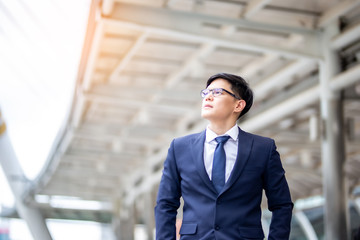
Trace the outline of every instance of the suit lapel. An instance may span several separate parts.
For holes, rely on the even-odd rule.
[[[250,135],[243,131],[239,128],[238,143],[238,152],[236,161],[234,167],[230,176],[224,187],[222,192],[226,191],[227,189],[231,187],[241,174],[243,169],[247,162],[249,158],[253,142],[253,138]]]
[[[203,153],[204,155],[204,150],[205,134],[206,130],[202,131],[196,138],[195,137],[191,143],[191,153],[197,169],[201,178],[202,178],[205,184],[216,193],[216,189],[215,188],[211,182],[205,168],[204,163],[204,158]]]

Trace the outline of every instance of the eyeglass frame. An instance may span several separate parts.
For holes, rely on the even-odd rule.
[[[227,90],[223,88],[216,88],[212,89],[204,89],[200,91],[200,95],[203,99],[204,98],[209,94],[211,93],[214,97],[216,97],[219,96],[224,92],[228,93],[230,95],[236,99],[241,100],[242,100],[242,99],[238,97],[234,94]],[[218,89],[222,90],[220,91],[220,95],[216,95],[216,96],[214,94],[214,90],[220,90]],[[203,96],[203,92],[205,91],[209,91],[208,92],[207,94]]]

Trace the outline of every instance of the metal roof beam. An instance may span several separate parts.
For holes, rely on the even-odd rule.
[[[327,11],[323,13],[317,25],[322,28],[328,25],[333,21],[337,19],[341,16],[346,14],[349,11],[359,6],[360,5],[360,1],[356,0],[347,0],[345,1],[341,1],[336,5]]]
[[[258,84],[253,87],[254,93],[256,97],[256,101],[260,101],[265,98],[267,93],[271,92],[274,88],[280,89],[285,86],[289,81],[290,83],[292,79],[291,77],[295,74],[301,69],[305,68],[309,63],[313,63],[311,61],[303,60],[296,60],[278,71],[276,73],[265,79]],[[273,83],[276,82],[276,84]]]
[[[319,60],[321,59],[318,49],[320,48],[314,47],[317,45],[317,41],[314,36],[308,37],[303,39],[308,43],[308,48],[303,50],[295,49],[294,50],[273,45],[269,46],[245,42],[241,42],[238,40],[233,40],[229,38],[225,38],[220,36],[207,36],[207,34],[199,34],[180,31],[149,26],[136,24],[118,20],[108,19],[103,19],[104,23],[111,25],[115,27],[124,28],[135,29],[140,31],[144,31],[147,29],[152,33],[160,35],[165,35],[169,36],[173,38],[181,39],[184,41],[198,43],[211,43],[216,45],[219,47],[232,48],[240,50],[251,51],[261,53],[276,54],[285,57],[293,59],[302,58],[300,59]]]
[[[251,18],[253,16],[262,8],[269,2],[272,0],[251,0],[247,5],[245,10],[243,14],[241,15],[247,19]]]
[[[102,0],[101,2],[102,4],[101,9],[103,14],[106,15],[110,15],[113,10],[114,6],[114,0]]]
[[[121,105],[130,106],[138,108],[143,107],[147,109],[151,108],[158,109],[165,112],[169,113],[181,114],[181,112],[186,112],[189,110],[189,106],[177,106],[169,104],[163,103],[150,103],[144,102],[140,100],[134,100],[128,101],[128,100],[110,96],[95,94],[90,93],[86,93],[84,96],[86,100],[95,102],[99,102],[116,105]]]
[[[122,59],[119,64],[115,67],[114,71],[111,73],[110,77],[110,81],[114,80],[126,66],[138,50],[144,43],[148,37],[149,33],[150,32],[145,30],[137,39],[133,46],[131,48],[128,52]]]
[[[336,36],[331,42],[331,47],[334,49],[338,50],[354,42],[360,38],[360,23],[359,23],[355,25],[346,30],[342,33]]]
[[[297,95],[290,98],[286,101],[282,102],[275,106],[240,124],[245,130],[250,131],[254,131],[258,130],[283,118],[298,111],[303,108],[318,101],[320,97],[320,86],[318,85],[308,89]],[[332,91],[339,91],[345,88],[350,86],[356,82],[360,80],[360,63],[354,67],[344,72],[339,74],[333,78],[330,82],[330,87]]]
[[[276,59],[280,57],[276,54],[265,54],[262,58],[252,61],[245,65],[239,70],[238,74],[242,76],[246,79],[249,79],[253,77],[261,67],[261,66],[265,66],[270,63],[276,60]]]
[[[262,30],[267,32],[272,31],[280,33],[291,34],[311,35],[317,31],[303,27],[296,27],[286,26],[269,23],[263,23],[244,19],[224,17],[195,12],[173,10],[168,8],[159,8],[146,6],[142,6],[129,3],[121,3],[117,2],[115,6],[113,13],[110,17],[116,19],[145,25],[154,26],[188,32],[189,31],[194,33],[198,32],[200,26],[204,23],[213,23],[225,25],[233,25],[240,27]]]
[[[102,19],[108,24],[113,24],[118,27],[123,27],[135,29],[142,31],[147,28],[152,32],[161,35],[168,35],[177,38],[200,43],[207,42],[222,46],[251,51],[273,53],[278,53],[282,56],[293,58],[319,59],[319,51],[317,39],[317,32],[312,30],[291,28],[267,24],[262,24],[240,19],[231,19],[185,12],[181,12],[148,7],[134,6],[126,4],[119,4],[114,11],[112,18]],[[301,35],[305,42],[307,42],[306,48],[302,49],[291,49],[272,45],[269,46],[245,42],[241,43],[238,39],[232,41],[230,37],[211,34],[204,29],[204,24],[213,22],[219,23],[226,26],[233,25],[238,27],[242,27],[266,33],[273,32],[278,34],[297,35]]]
[[[212,43],[205,43],[193,54],[189,57],[181,68],[169,76],[167,80],[166,79],[166,84],[167,88],[170,88],[176,86],[176,84],[188,74],[191,70],[193,66],[196,66],[196,63],[200,60],[204,59],[205,58],[214,50],[216,46]]]

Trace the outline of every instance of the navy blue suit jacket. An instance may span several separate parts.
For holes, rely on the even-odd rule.
[[[206,240],[264,239],[264,235],[261,223],[261,209],[262,193],[264,189],[268,200],[268,207],[272,214],[272,219],[270,227],[269,239],[289,239],[290,225],[293,205],[281,162],[275,145],[274,140],[245,132],[239,129],[239,141],[237,159],[232,172],[222,191],[218,194],[205,170],[203,156],[205,136],[205,131],[175,139],[171,143],[164,165],[163,173],[159,188],[156,208],[155,206],[156,240],[176,240],[175,225],[177,210],[180,205],[180,196],[184,200],[182,225],[180,231],[181,239]]]

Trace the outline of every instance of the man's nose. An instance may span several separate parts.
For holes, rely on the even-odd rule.
[[[204,99],[205,101],[210,100],[212,100],[214,98],[213,93],[211,90],[205,97]]]

